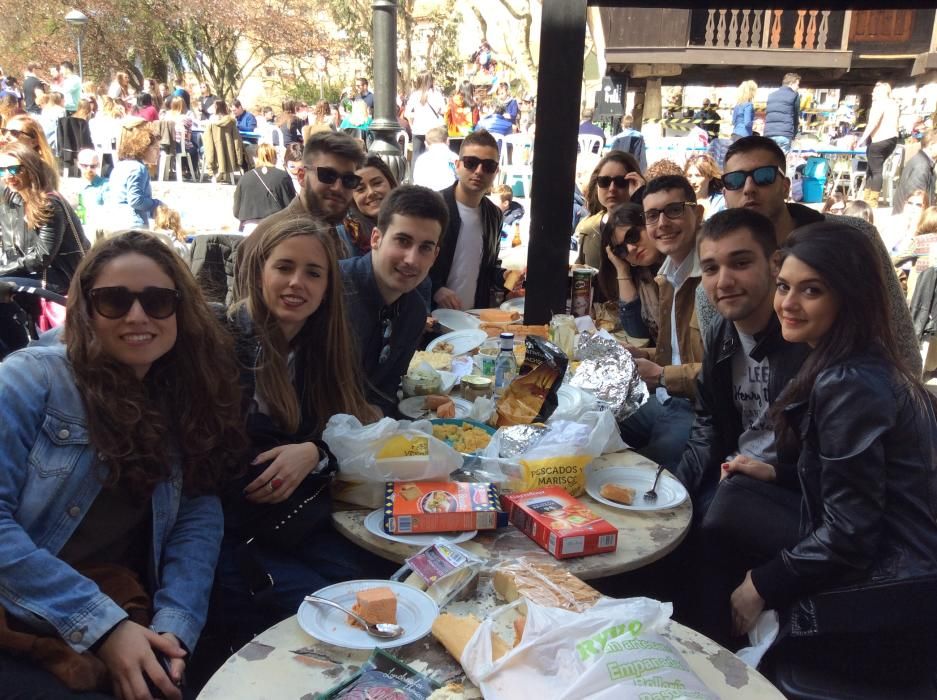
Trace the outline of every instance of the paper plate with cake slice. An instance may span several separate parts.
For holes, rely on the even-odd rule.
[[[644,501],[643,495],[653,486],[656,469],[650,466],[619,466],[586,471],[586,492],[597,501],[609,506],[622,509],[640,511],[655,511],[673,508],[684,502],[688,496],[686,489],[678,480],[667,472],[663,472],[657,487],[657,499],[653,502]],[[629,495],[632,501],[628,504]]]
[[[297,615],[298,624],[307,634],[325,643],[340,647],[352,649],[394,648],[417,641],[428,634],[440,610],[435,601],[422,591],[400,582],[384,580],[357,580],[332,585],[315,591],[314,595],[331,600],[348,609],[356,612],[370,622],[393,622],[404,628],[404,634],[397,639],[383,640],[372,636],[362,629],[349,623],[348,616],[333,607],[303,602],[300,606]]]
[[[476,536],[478,531],[428,533],[411,535],[403,535],[388,533],[383,529],[384,510],[380,508],[370,513],[364,520],[365,527],[370,533],[387,540],[415,546],[423,547],[433,544],[439,539],[445,540],[452,544],[458,544],[470,540]]]

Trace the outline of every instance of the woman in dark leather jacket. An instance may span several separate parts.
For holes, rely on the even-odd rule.
[[[737,632],[748,632],[763,608],[778,609],[784,622],[779,643],[791,649],[808,650],[811,657],[878,675],[926,658],[921,646],[932,623],[937,591],[937,422],[931,402],[919,379],[905,368],[894,339],[885,288],[869,239],[844,224],[818,223],[796,230],[784,246],[774,305],[786,341],[806,343],[812,349],[798,374],[772,408],[779,449],[788,463],[796,463],[802,491],[801,540],[763,565],[750,570],[732,596],[733,621]]]
[[[72,276],[84,252],[91,246],[85,239],[81,226],[69,205],[54,189],[51,170],[34,151],[21,143],[16,142],[5,145],[0,151],[0,256],[0,277],[13,278],[42,286],[61,294],[66,294]]]

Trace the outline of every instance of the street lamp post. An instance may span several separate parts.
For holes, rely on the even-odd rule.
[[[396,117],[396,85],[397,69],[396,24],[397,0],[372,0],[372,18],[374,89],[374,112],[370,130],[374,136],[369,152],[377,155],[387,163],[398,182],[402,182],[407,174],[407,162],[406,155],[400,153],[396,137],[400,127]]]
[[[77,47],[79,75],[80,81],[83,85],[82,40],[84,29],[88,21],[88,17],[79,10],[75,9],[67,13],[64,19],[66,23],[75,33],[77,40]]]

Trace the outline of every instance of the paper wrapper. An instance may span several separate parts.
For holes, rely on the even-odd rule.
[[[593,393],[601,405],[606,405],[613,413],[618,421],[624,420],[641,407],[650,398],[647,386],[638,373],[634,358],[612,337],[604,331],[596,334],[582,333],[577,337],[575,356],[580,363],[570,382],[571,385]]]

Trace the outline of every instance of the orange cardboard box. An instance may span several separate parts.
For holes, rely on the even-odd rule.
[[[410,534],[496,529],[499,511],[497,488],[491,483],[481,483],[412,481],[408,482],[387,482],[383,523],[384,531],[393,534]]]
[[[501,505],[511,522],[557,559],[563,559],[615,551],[617,547],[618,531],[614,526],[592,512],[579,500],[571,496],[562,487],[549,487],[531,491],[501,495]]]

